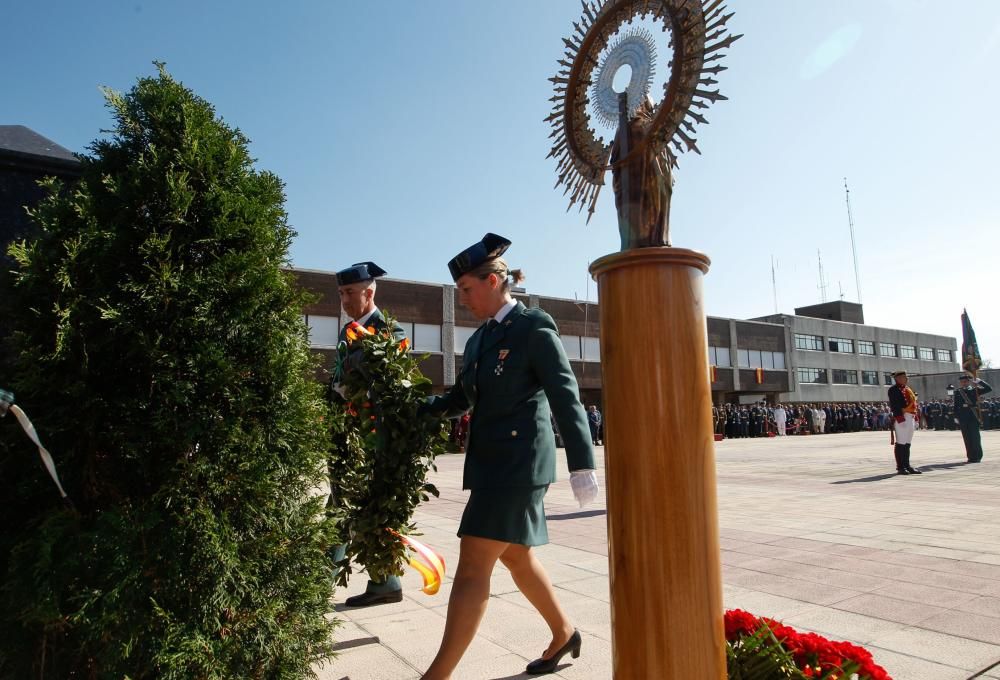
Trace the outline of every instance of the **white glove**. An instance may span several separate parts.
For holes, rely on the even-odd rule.
[[[340,397],[346,400],[347,398],[346,391],[347,393],[346,385],[339,383],[335,383],[333,386],[333,391],[340,395]]]
[[[596,472],[597,471],[590,469],[572,471],[570,479],[572,490],[580,508],[582,508],[596,499],[599,487]]]

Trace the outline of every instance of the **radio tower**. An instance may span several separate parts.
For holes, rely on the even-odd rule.
[[[775,260],[773,254],[771,256],[771,263],[772,285],[773,290],[774,304],[775,314],[779,313],[777,291],[776,283],[775,264]]]
[[[820,249],[817,250],[819,277],[819,288],[821,295],[821,302],[827,302],[827,296],[826,294],[827,284],[823,268]]]
[[[861,305],[862,299],[857,251],[856,247],[854,225],[851,207],[848,184],[845,176],[844,181],[846,201],[850,232],[853,257],[853,261],[855,273],[858,302]]]

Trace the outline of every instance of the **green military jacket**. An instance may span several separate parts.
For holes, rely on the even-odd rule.
[[[556,481],[555,440],[550,421],[550,412],[554,416],[564,442],[570,470],[595,469],[593,446],[585,412],[579,399],[576,381],[552,318],[541,309],[527,309],[520,301],[498,325],[491,329],[484,323],[466,343],[462,372],[449,393],[432,398],[429,407],[431,411],[454,417],[472,409],[462,488],[469,489],[542,486]]]

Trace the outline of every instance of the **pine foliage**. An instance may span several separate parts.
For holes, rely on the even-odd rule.
[[[331,573],[326,551],[336,538],[315,489],[323,482],[329,437],[320,387],[310,377],[313,370],[301,309],[306,300],[286,271],[290,238],[282,182],[275,174],[256,170],[244,135],[218,118],[211,105],[178,82],[159,63],[157,76],[141,78],[128,93],[104,92],[116,125],[88,148],[80,183],[69,192],[50,181],[50,195],[33,212],[41,237],[10,248],[16,262],[2,312],[12,328],[0,382],[12,389],[54,456],[74,508],[64,507],[32,448],[9,417],[0,422],[0,570],[4,575],[0,598],[0,678],[295,678],[311,676],[310,665],[329,654]]]

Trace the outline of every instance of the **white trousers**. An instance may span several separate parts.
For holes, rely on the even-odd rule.
[[[896,444],[911,444],[916,426],[913,414],[909,413],[904,413],[905,422],[895,422]]]
[[[780,437],[786,435],[786,417],[776,417],[776,423],[777,433]]]

